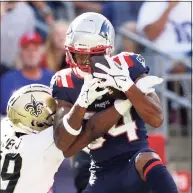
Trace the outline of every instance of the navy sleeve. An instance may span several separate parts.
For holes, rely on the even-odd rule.
[[[146,66],[144,57],[139,54],[136,54],[127,52],[123,52],[113,57],[115,62],[118,62],[116,63],[121,64],[121,62],[120,57],[124,57],[124,59],[126,62],[128,66],[128,71],[129,69],[131,79],[134,81],[139,77],[141,76],[139,75],[146,73],[147,75],[149,71],[149,67],[147,66]]]
[[[121,65],[120,58],[120,57],[124,57],[124,59],[126,62],[128,66],[128,71],[129,69],[131,79],[134,81],[143,74],[146,73],[147,75],[149,71],[149,67],[147,66],[146,66],[144,57],[139,54],[136,54],[127,52],[123,52],[113,57],[113,60],[117,63]]]
[[[144,57],[139,54],[132,54],[134,55],[130,55],[131,61],[132,59],[132,63],[131,67],[129,67],[130,76],[133,81],[134,81],[143,74],[146,73],[144,74],[148,74],[149,72],[149,67],[145,64],[145,60]]]
[[[70,88],[64,87],[61,85],[60,84],[61,80],[61,76],[57,73],[52,77],[50,84],[50,86],[52,90],[52,94],[53,98],[60,100],[67,101],[65,102],[70,102],[71,104],[71,100],[69,98],[67,90]]]

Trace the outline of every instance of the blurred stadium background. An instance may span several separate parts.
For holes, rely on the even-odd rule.
[[[192,39],[191,35],[192,29],[191,11],[192,8],[191,1],[173,3],[169,2],[137,2],[133,1],[127,2],[77,2],[47,1],[43,2],[24,1],[22,2],[1,2],[1,69],[0,73],[1,85],[1,117],[6,115],[5,107],[8,99],[13,91],[24,85],[34,83],[41,83],[49,85],[49,81],[54,72],[68,67],[65,61],[65,54],[61,42],[63,42],[66,30],[70,22],[79,14],[92,11],[104,14],[110,20],[114,26],[116,31],[116,47],[115,54],[122,51],[126,51],[140,53],[145,57],[146,63],[150,68],[150,74],[157,75],[164,78],[164,83],[156,89],[161,99],[165,120],[162,128],[154,129],[148,127],[150,138],[150,143],[159,153],[173,174],[178,186],[182,193],[189,193],[191,190],[191,116],[192,111],[191,106],[191,76],[192,70],[191,61],[192,53],[191,49]],[[65,167],[65,178],[61,179],[61,183],[65,184],[65,188],[68,193],[75,193],[72,179],[73,175],[69,163],[67,159],[61,167]],[[30,60],[35,57],[37,60],[33,62],[39,64],[33,73],[22,68],[26,60]],[[25,52],[26,47],[31,40],[41,45],[41,49],[37,48],[35,55],[31,55]],[[168,14],[165,22],[163,14],[167,8]],[[41,73],[43,69],[49,69],[42,75]],[[176,43],[172,44],[174,37],[177,38]],[[168,32],[161,34],[159,30]],[[41,35],[33,34],[34,31]],[[155,22],[159,20],[159,25]],[[164,21],[166,24],[162,25]]]

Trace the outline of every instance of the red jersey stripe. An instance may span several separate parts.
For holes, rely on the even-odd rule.
[[[118,56],[116,56],[113,60],[120,65],[121,65],[121,63]]]
[[[57,76],[57,86],[59,87],[63,87],[62,80],[60,72],[59,72]]]
[[[148,173],[151,169],[157,165],[161,164],[163,163],[159,160],[160,161],[156,161],[151,164],[146,168],[144,172],[144,177],[146,181],[146,177]]]
[[[134,62],[133,61],[129,55],[125,55],[123,56],[129,67],[133,67],[134,66]]]
[[[67,85],[68,83],[68,88],[74,88],[74,85],[72,80],[71,73],[70,73],[66,75]]]

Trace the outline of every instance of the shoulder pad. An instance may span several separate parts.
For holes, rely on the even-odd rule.
[[[139,54],[137,54],[130,52],[121,52],[121,53],[115,56],[113,56],[113,60],[120,65],[121,65],[122,62],[126,62],[128,66],[128,71],[129,69],[131,79],[134,81],[143,74],[148,74],[149,70],[149,68],[150,67],[146,66],[144,57]]]
[[[113,58],[116,63],[121,64],[121,60],[120,57],[121,57],[125,60],[128,65],[128,67],[133,67],[136,62],[140,63],[144,68],[145,66],[145,60],[143,56],[139,54],[136,54],[132,52],[121,52],[120,54],[113,56]]]
[[[64,69],[57,72],[55,74],[52,78],[50,83],[50,87],[53,88],[54,85],[58,87],[63,87],[74,88],[74,87],[71,75],[72,69],[70,68],[66,68],[68,69]]]
[[[10,137],[15,136],[15,132],[12,127],[11,124],[11,123],[7,117],[6,117],[2,119],[1,122],[1,143],[5,138],[5,136],[9,136]]]

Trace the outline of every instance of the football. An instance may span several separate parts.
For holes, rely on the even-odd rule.
[[[95,67],[95,63],[100,63],[109,68],[110,67],[107,61],[104,56],[105,55],[93,55],[91,58],[91,73],[93,74],[94,72],[103,73],[107,73],[105,72],[99,68]],[[127,98],[124,93],[112,87],[108,87],[110,88],[110,92],[108,93],[109,97],[116,99],[127,99]]]

